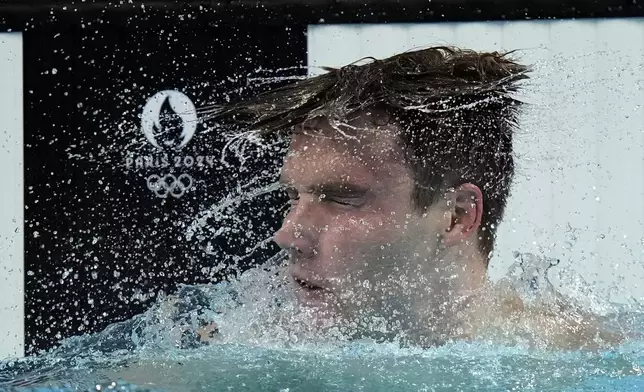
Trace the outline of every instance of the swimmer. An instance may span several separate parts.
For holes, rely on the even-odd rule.
[[[451,47],[436,47],[402,53],[382,60],[350,65],[259,95],[248,101],[220,108],[214,116],[231,116],[266,137],[289,136],[290,145],[279,180],[290,198],[290,208],[273,240],[291,256],[287,274],[302,306],[315,309],[322,326],[325,320],[335,320],[355,337],[399,341],[412,345],[431,346],[455,339],[526,339],[536,346],[572,348],[594,348],[619,342],[619,336],[605,332],[591,316],[570,305],[528,308],[512,286],[503,282],[494,285],[488,278],[488,265],[494,248],[497,229],[501,223],[514,176],[513,138],[522,104],[514,95],[522,81],[528,78],[529,68],[510,59],[511,53],[483,53]],[[213,335],[211,325],[200,334]]]

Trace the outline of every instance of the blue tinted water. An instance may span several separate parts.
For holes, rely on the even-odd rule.
[[[138,356],[123,357],[121,363],[115,364],[115,357],[98,359],[65,369],[39,373],[41,379],[31,385],[24,375],[22,389],[3,389],[13,391],[22,390],[37,391],[36,387],[64,387],[64,391],[83,390],[106,390],[114,380],[126,379],[130,385],[115,386],[124,391],[160,390],[171,391],[397,391],[568,391],[644,391],[644,345],[640,342],[631,342],[611,351],[594,353],[541,351],[515,347],[497,347],[483,343],[457,343],[438,348],[425,350],[404,350],[385,345],[356,344],[334,349],[315,347],[307,349],[270,349],[240,345],[220,345],[177,352],[142,353]]]
[[[487,341],[455,342],[429,349],[402,348],[394,344],[378,344],[367,341],[342,341],[302,339],[283,329],[271,326],[281,310],[289,309],[289,303],[283,292],[269,284],[275,274],[264,271],[244,274],[237,282],[208,286],[184,286],[174,298],[163,298],[149,311],[131,320],[113,325],[100,334],[69,339],[60,347],[42,356],[0,363],[0,391],[220,391],[525,391],[644,391],[644,338],[634,333],[644,332],[644,313],[613,307],[617,313],[610,316],[613,325],[632,332],[631,339],[616,347],[601,351],[564,351],[541,349],[522,344],[504,345]],[[222,338],[211,344],[200,343],[193,332],[206,321],[218,322]],[[535,280],[525,280],[525,285],[534,291]]]

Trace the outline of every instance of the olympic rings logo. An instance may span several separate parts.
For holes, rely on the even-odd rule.
[[[150,175],[147,179],[147,187],[157,195],[157,197],[166,198],[170,195],[176,198],[179,198],[185,194],[193,185],[193,178],[188,174],[184,173],[176,177],[172,174],[168,174],[163,176],[156,175]]]

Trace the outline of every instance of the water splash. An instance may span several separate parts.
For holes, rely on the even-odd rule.
[[[316,390],[452,390],[449,386],[468,390],[474,386],[479,390],[501,389],[520,386],[522,390],[561,390],[582,386],[575,390],[609,384],[617,377],[631,384],[644,374],[644,347],[640,341],[629,342],[612,350],[598,353],[556,352],[517,345],[497,345],[482,341],[454,342],[435,348],[402,347],[394,343],[377,344],[367,340],[351,341],[332,335],[322,336],[308,326],[310,314],[299,312],[296,302],[281,273],[288,255],[281,251],[264,265],[215,285],[182,285],[176,295],[159,297],[151,310],[131,320],[113,325],[100,334],[69,339],[47,355],[4,363],[0,367],[0,388],[47,386],[88,390],[123,378],[135,384],[123,384],[122,391],[156,390],[177,391],[191,390],[206,386],[211,390],[244,387],[250,390],[297,388]],[[546,274],[558,261],[541,255],[517,253],[514,264],[507,276],[524,298],[542,302],[555,292]],[[208,324],[216,325],[218,332],[216,339],[207,343],[200,341],[197,330]],[[631,330],[644,331],[644,318],[640,317]]]
[[[515,251],[513,255],[515,261],[510,267],[506,276],[512,280],[512,284],[519,292],[524,299],[532,302],[539,298],[550,297],[556,294],[556,290],[548,278],[548,271],[560,263],[559,259],[536,255],[531,253],[522,253]]]
[[[198,381],[212,389],[245,383],[258,386],[321,388],[328,390],[375,390],[379,387],[430,390],[453,388],[466,390],[492,388],[534,390],[557,390],[586,379],[591,375],[614,379],[627,376],[640,376],[644,358],[642,345],[630,345],[594,356],[576,353],[557,353],[527,350],[522,347],[500,347],[477,343],[457,343],[434,349],[401,348],[396,345],[341,341],[331,344],[306,327],[308,314],[298,312],[291,294],[283,284],[278,271],[286,257],[280,252],[265,265],[215,285],[185,285],[173,296],[161,296],[149,311],[131,320],[110,326],[102,333],[70,339],[49,354],[39,358],[1,364],[0,385],[75,385],[93,385],[104,376],[102,371],[120,372],[145,368],[144,378],[163,384],[164,379],[178,390]],[[263,184],[258,176],[197,215],[186,229],[187,240],[210,240],[225,237],[232,225],[241,223],[235,211],[244,203],[280,189],[277,183]],[[515,252],[515,263],[507,277],[525,300],[532,303],[545,303],[558,298],[547,272],[560,262],[547,257]],[[228,166],[229,153],[243,164],[252,153],[282,146],[261,143],[255,132],[232,132],[225,135],[227,143],[219,161]],[[202,326],[212,324],[217,326],[220,338],[215,345],[203,345],[197,332]],[[180,385],[165,374],[170,368],[172,376],[179,375]],[[634,322],[630,329],[639,331],[644,324]],[[587,294],[588,285],[580,284],[578,292]],[[270,239],[265,237],[256,242],[263,247]],[[266,83],[281,80],[274,77],[265,79]],[[316,377],[330,381],[316,383]],[[202,107],[202,113],[207,114],[209,109]],[[251,254],[258,248],[249,248]]]

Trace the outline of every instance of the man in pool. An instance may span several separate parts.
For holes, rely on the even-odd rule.
[[[426,347],[457,339],[490,339],[503,342],[526,342],[540,346],[569,348],[598,347],[619,341],[619,337],[606,331],[595,318],[557,295],[547,296],[541,304],[527,306],[511,285],[488,281],[487,269],[514,175],[512,143],[521,104],[513,95],[529,70],[503,54],[438,47],[405,53],[360,65],[351,65],[268,92],[248,101],[218,108],[212,116],[230,116],[266,137],[290,137],[290,145],[279,180],[290,197],[290,207],[274,239],[290,256],[287,278],[303,308],[314,315],[313,326],[322,332],[336,326],[349,338],[368,338]],[[80,351],[89,347],[106,351],[144,346],[143,337],[155,344],[166,335],[180,347],[194,347],[222,337],[210,314],[209,287],[189,286],[139,317],[109,327],[105,332],[79,342],[69,341],[65,350]],[[168,324],[168,333],[158,326]]]
[[[513,95],[529,70],[501,53],[482,53],[445,46],[407,52],[385,59],[350,65],[260,95],[248,101],[220,108],[217,115],[229,115],[265,136],[291,137],[280,180],[290,198],[290,209],[274,239],[290,256],[289,276],[301,305],[314,309],[320,324],[341,325],[355,337],[365,337],[428,346],[451,340],[484,336],[530,335],[544,344],[565,347],[596,346],[615,337],[602,332],[586,315],[579,319],[580,311],[559,301],[557,306],[530,312],[510,287],[490,284],[487,277],[488,266],[511,187],[514,170],[512,142],[521,103]]]

